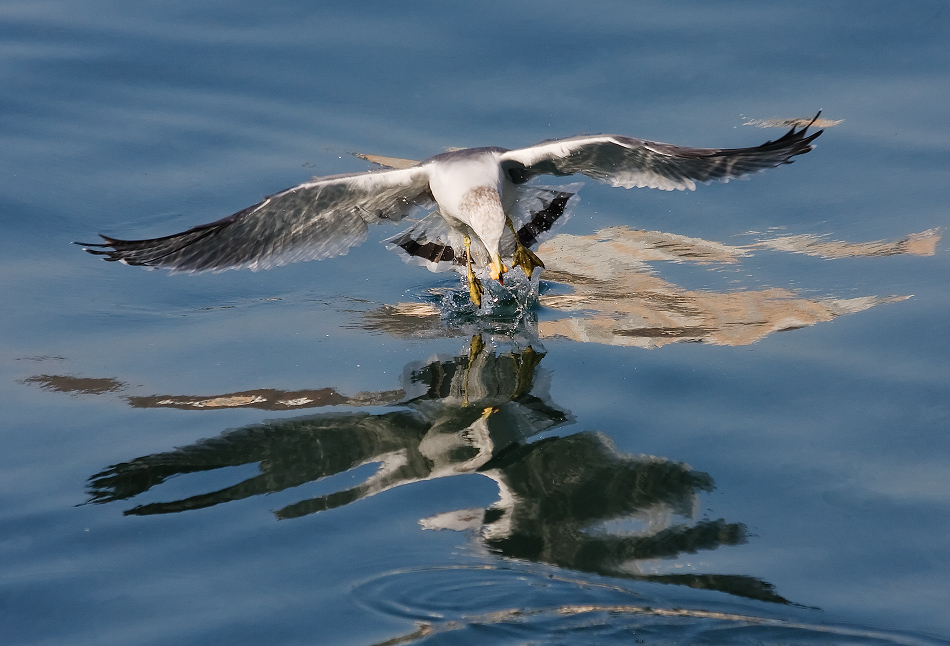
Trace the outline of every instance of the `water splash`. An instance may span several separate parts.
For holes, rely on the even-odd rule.
[[[537,340],[537,308],[541,291],[540,272],[536,271],[533,278],[526,277],[519,269],[506,274],[504,284],[486,278],[481,281],[485,289],[481,306],[476,306],[471,300],[464,276],[457,286],[429,291],[430,302],[437,308],[442,324],[451,329],[482,332],[512,337],[523,336]]]

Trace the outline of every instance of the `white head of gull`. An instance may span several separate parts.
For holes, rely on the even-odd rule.
[[[559,176],[582,174],[613,186],[658,188],[664,190],[695,190],[696,182],[725,181],[791,162],[791,158],[810,151],[821,130],[807,135],[817,116],[807,126],[756,147],[732,149],[691,148],[615,135],[593,135],[546,141],[517,151],[494,147],[464,149],[440,154],[415,165],[317,178],[271,196],[226,218],[162,238],[129,241],[102,236],[104,243],[84,245],[88,252],[131,265],[169,268],[174,271],[221,271],[234,268],[262,269],[299,261],[321,259],[343,254],[366,239],[369,224],[397,222],[419,209],[438,207],[408,229],[387,240],[387,247],[436,272],[454,268],[467,277],[471,300],[479,306],[484,291],[476,271],[501,282],[509,267],[519,266],[528,277],[544,264],[531,249],[562,219],[578,185],[552,188],[525,183],[543,174]]]

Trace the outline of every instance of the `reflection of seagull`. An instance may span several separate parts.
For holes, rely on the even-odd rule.
[[[791,157],[808,152],[821,131],[805,136],[811,123],[798,131],[793,127],[785,136],[756,147],[736,149],[689,148],[614,135],[583,136],[549,141],[515,151],[494,147],[466,149],[440,154],[412,167],[322,177],[270,196],[261,202],[220,220],[158,239],[126,241],[103,236],[105,244],[89,244],[87,251],[129,264],[165,267],[179,271],[221,270],[244,267],[255,269],[340,255],[366,238],[369,223],[400,220],[416,208],[437,205],[439,210],[391,240],[391,247],[437,271],[454,267],[466,274],[472,300],[479,305],[483,289],[472,267],[488,267],[491,278],[501,281],[507,264],[520,266],[527,276],[544,263],[529,249],[562,215],[572,193],[522,185],[542,173],[560,176],[580,173],[615,186],[693,190],[697,181],[727,180],[790,162]]]

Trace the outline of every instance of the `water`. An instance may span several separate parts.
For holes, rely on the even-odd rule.
[[[0,384],[0,641],[13,644],[746,643],[945,643],[950,637],[948,376],[947,133],[949,7],[947,2],[770,5],[759,3],[416,4],[361,3],[328,9],[295,2],[139,5],[62,1],[0,4],[1,99]],[[177,277],[101,262],[68,245],[101,232],[121,237],[163,235],[226,215],[308,177],[369,168],[352,151],[419,160],[454,146],[519,146],[584,132],[613,132],[689,145],[752,146],[783,132],[754,121],[811,117],[819,108],[834,125],[792,166],[690,193],[616,189],[585,181],[573,217],[542,250],[547,269],[532,307],[508,300],[489,317],[472,313],[458,278],[405,265],[379,243],[397,229],[382,227],[346,257],[267,270]]]

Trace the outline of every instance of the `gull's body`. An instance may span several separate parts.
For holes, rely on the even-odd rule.
[[[505,175],[499,162],[500,149],[484,148],[448,153],[434,157],[427,164],[430,191],[439,208],[440,215],[452,229],[463,232],[469,245],[473,237],[480,241],[490,256],[489,263],[495,262],[493,277],[497,279],[501,273],[499,267],[501,238],[505,231],[507,213],[503,200],[507,201],[510,210],[514,194],[514,184]]]
[[[418,209],[437,206],[437,210],[387,241],[389,247],[436,272],[451,268],[468,273],[473,300],[478,301],[472,269],[488,268],[492,278],[500,280],[508,265],[517,264],[528,274],[544,264],[529,250],[564,214],[576,187],[544,187],[524,184],[542,173],[560,176],[580,173],[615,186],[658,188],[664,190],[694,190],[697,182],[726,181],[789,162],[796,155],[808,152],[821,130],[806,136],[808,126],[757,147],[737,149],[696,149],[614,135],[583,136],[545,142],[515,151],[492,147],[467,149],[437,155],[416,165],[319,178],[268,197],[264,201],[218,221],[162,238],[128,242],[103,236],[105,243],[86,246],[106,249],[86,250],[127,264],[164,267],[177,271],[217,271],[244,267],[257,269],[344,254],[367,237],[368,224],[399,221]]]

